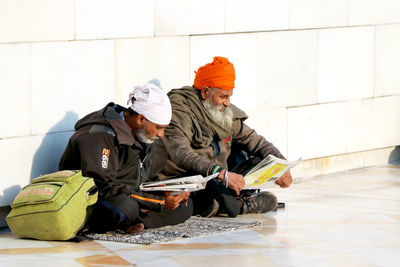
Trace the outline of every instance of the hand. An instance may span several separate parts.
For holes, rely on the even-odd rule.
[[[279,179],[274,182],[282,188],[286,188],[290,186],[293,180],[291,175],[290,172],[289,170],[288,172],[284,173]]]
[[[230,188],[235,191],[236,194],[239,195],[245,184],[245,181],[242,175],[236,173],[230,172],[228,172],[228,188]],[[221,171],[218,177],[222,182],[223,183],[225,183],[224,178],[226,170],[222,170],[224,171]]]
[[[165,195],[165,208],[171,209],[172,210],[177,208],[181,202],[187,202],[191,192],[185,191],[177,195],[171,195],[171,192],[167,192],[166,190]]]

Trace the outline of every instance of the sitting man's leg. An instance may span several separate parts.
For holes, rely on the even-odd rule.
[[[265,213],[275,209],[278,204],[276,196],[272,193],[258,190],[242,190],[240,195],[237,199],[241,201],[241,205],[240,214],[253,213]],[[247,157],[246,159],[236,163],[236,165],[232,167],[232,172],[238,173],[244,176],[263,159],[259,157]],[[242,154],[246,152],[242,152]]]
[[[178,207],[172,210],[164,207],[162,211],[150,211],[140,212],[139,217],[140,221],[144,224],[145,228],[156,228],[168,225],[172,225],[182,223],[191,217],[193,213],[193,204],[191,199],[187,199],[189,200],[185,203],[180,203]]]
[[[277,199],[275,195],[269,192],[260,192],[260,190],[242,190],[239,196],[235,196],[234,190],[227,189],[220,183],[216,182],[215,186],[220,189],[214,189],[214,191],[223,193],[215,196],[220,205],[219,214],[227,214],[231,217],[235,217],[239,214],[254,213],[265,213],[275,209],[277,206]],[[228,159],[229,171],[240,174],[244,176],[263,159],[251,156],[239,146],[232,146],[232,150],[231,155]]]
[[[102,233],[118,229],[126,231],[129,229],[127,228],[134,225],[137,227],[130,227],[131,232],[134,228],[136,232],[142,231],[144,227],[143,223],[137,221],[139,214],[139,208],[138,203],[127,195],[118,195],[118,196],[110,198],[106,200],[99,200],[94,207],[89,219],[88,223],[90,231],[98,233]]]
[[[194,215],[199,215],[203,217],[211,217],[217,214],[226,214],[230,217],[235,217],[239,214],[254,213],[265,213],[275,209],[277,206],[277,199],[275,195],[269,192],[260,192],[260,190],[242,190],[239,196],[236,195],[234,191],[228,188],[217,179],[212,179],[207,184],[205,189],[191,194],[194,204]],[[244,176],[263,159],[262,158],[249,156],[246,152],[239,147],[232,146],[232,152],[228,160],[229,171],[240,174]]]
[[[275,195],[269,192],[259,192],[259,190],[242,190],[239,196],[236,195],[234,191],[228,188],[216,179],[212,179],[207,184],[205,189],[191,194],[194,204],[194,215],[199,215],[203,217],[211,217],[217,214],[225,214],[231,217],[235,217],[240,214],[253,213],[265,213],[275,209],[277,206],[277,199]]]
[[[205,189],[195,192],[191,194],[194,204],[194,215],[199,215],[203,217],[211,217],[218,213],[226,214],[230,217],[236,217],[240,211],[240,207],[241,203],[236,198],[234,191],[228,188],[224,185],[217,179],[211,179],[207,184]]]
[[[128,195],[121,195],[105,200],[100,200],[94,208],[89,220],[89,227],[90,231],[100,233],[117,229],[125,231],[129,233],[135,233],[143,231],[144,228],[154,228],[181,223],[190,218],[193,212],[193,205],[191,200],[189,199],[187,203],[181,203],[178,208],[171,210],[165,208],[161,211],[152,211],[142,206],[133,198]]]
[[[219,203],[215,200],[215,195],[210,188],[211,184],[210,186],[211,181],[207,184],[206,189],[205,189],[198,191],[192,192],[190,196],[193,202],[193,215],[198,215],[202,217],[211,217],[215,215],[218,211],[219,207]]]
[[[270,211],[275,210],[278,204],[276,196],[270,192],[260,191],[262,192],[254,192],[250,194],[244,194],[244,195],[237,198],[241,203],[240,213],[238,214],[257,213],[265,213]],[[247,190],[242,190],[245,191]]]

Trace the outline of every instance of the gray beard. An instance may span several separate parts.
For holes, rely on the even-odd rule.
[[[135,138],[141,142],[147,144],[151,144],[155,141],[154,140],[158,139],[158,137],[150,138],[147,133],[146,133],[144,128],[135,131]]]
[[[221,105],[217,105],[209,98],[202,102],[205,108],[210,114],[213,120],[221,127],[225,129],[229,130],[232,128],[233,118],[233,112],[231,108],[229,107],[225,107],[223,112],[221,109],[225,106]]]

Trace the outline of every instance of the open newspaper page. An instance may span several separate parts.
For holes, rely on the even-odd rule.
[[[161,181],[144,183],[140,185],[140,191],[173,191],[177,192],[182,191],[187,191],[191,192],[200,190],[205,188],[207,183],[209,180],[218,176],[218,173],[205,177],[201,176],[203,175],[198,175],[179,178],[165,180]]]
[[[249,172],[244,178],[245,180],[245,184],[244,189],[260,189],[270,187],[274,185],[276,180],[280,178],[280,176],[299,163],[300,163],[301,159],[294,161],[289,161],[278,158],[272,155],[269,155],[264,159],[252,169]]]

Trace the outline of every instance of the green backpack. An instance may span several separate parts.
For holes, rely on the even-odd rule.
[[[32,180],[30,184],[23,188],[20,193],[16,196],[11,205],[12,210],[6,217],[7,222],[12,232],[18,236],[24,238],[31,238],[43,240],[67,240],[73,238],[84,226],[88,217],[87,207],[96,203],[98,195],[96,187],[92,178],[83,177],[81,171],[75,171],[65,170],[41,176]]]

